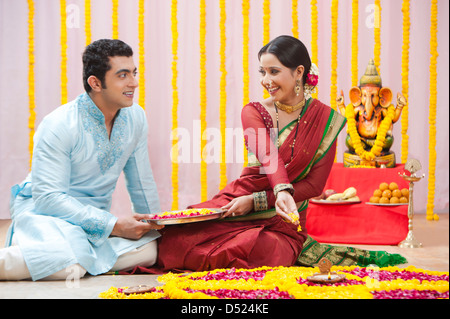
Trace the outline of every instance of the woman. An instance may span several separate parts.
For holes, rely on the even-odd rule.
[[[249,155],[249,165],[244,168],[240,178],[230,183],[211,200],[190,207],[223,208],[226,212],[222,220],[167,227],[160,238],[158,264],[163,270],[178,269],[198,271],[219,268],[250,268],[262,266],[292,266],[301,252],[303,243],[308,238],[305,226],[308,199],[321,194],[334,160],[336,148],[335,140],[345,123],[345,118],[317,100],[310,98],[310,93],[318,82],[307,50],[301,41],[290,36],[280,36],[271,41],[261,49],[258,55],[260,63],[261,83],[271,96],[261,102],[251,102],[242,109],[242,121],[245,139]],[[296,223],[294,217],[299,217],[300,228]]]

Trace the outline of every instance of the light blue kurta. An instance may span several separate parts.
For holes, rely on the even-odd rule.
[[[38,128],[34,137],[34,147],[32,165],[32,171],[22,183],[12,188],[11,205],[11,214],[12,222],[7,237],[6,246],[10,246],[13,234],[15,243],[19,245],[33,280],[37,280],[48,276],[73,264],[78,263],[94,276],[110,270],[120,255],[160,237],[156,230],[152,230],[139,240],[132,240],[116,237],[109,237],[117,219],[110,211],[112,196],[119,176],[123,170],[133,209],[137,213],[155,213],[160,211],[159,199],[148,156],[147,141],[148,128],[144,110],[137,104],[121,109],[115,120],[109,139],[103,114],[85,92],[71,102],[59,107],[44,118]]]

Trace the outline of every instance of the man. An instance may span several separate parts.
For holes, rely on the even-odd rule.
[[[147,146],[147,123],[144,110],[138,105],[133,103],[134,92],[138,85],[132,49],[120,40],[101,39],[87,46],[83,55],[83,77],[85,92],[72,101],[58,108],[45,117],[34,136],[34,147],[32,163],[32,171],[22,183],[12,188],[11,207],[12,222],[7,235],[6,248],[0,250],[0,280],[49,279],[81,278],[87,272],[92,275],[123,269],[131,269],[138,265],[150,266],[155,263],[157,256],[156,238],[160,236],[157,230],[163,227],[155,224],[143,222],[153,213],[160,211],[159,200],[149,161]],[[112,197],[119,175],[123,170],[134,213],[131,217],[117,218],[110,211]]]

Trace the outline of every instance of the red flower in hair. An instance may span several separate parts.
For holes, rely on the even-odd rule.
[[[318,83],[318,75],[313,75],[315,74],[308,73],[307,78],[306,84],[307,83],[309,85],[313,86],[313,87],[317,85]]]

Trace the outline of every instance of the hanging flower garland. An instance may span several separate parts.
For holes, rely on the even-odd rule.
[[[124,292],[127,287],[119,288],[113,287],[99,294],[99,298],[110,299],[155,299],[159,298],[174,299],[318,299],[422,299],[449,299],[449,277],[448,272],[429,271],[409,266],[405,268],[393,267],[384,267],[332,266],[331,271],[345,275],[345,280],[335,283],[318,283],[310,282],[307,278],[320,271],[317,267],[264,267],[250,269],[217,269],[209,271],[180,274],[169,273],[158,277],[158,281],[165,285],[152,288],[150,292],[139,294],[128,294]]]
[[[349,103],[346,108],[345,113],[345,117],[347,118],[348,132],[350,136],[352,142],[355,149],[355,153],[363,160],[370,161],[374,160],[375,157],[380,155],[386,136],[387,132],[392,124],[392,121],[395,115],[395,108],[392,104],[388,107],[388,111],[386,117],[382,121],[379,127],[377,135],[376,140],[370,151],[365,151],[359,134],[356,127],[355,113],[354,108],[352,103]]]
[[[139,0],[138,21],[138,31],[139,53],[139,74],[140,72],[139,81],[139,99],[138,104],[145,110],[145,46],[144,42],[145,34],[144,16],[145,10],[145,4],[144,0]]]
[[[249,16],[250,4],[249,0],[242,0],[242,9],[243,25],[242,29],[243,33],[243,58],[242,62],[243,68],[243,106],[247,105],[249,101]],[[244,167],[248,166],[248,153],[246,148],[244,145]]]
[[[298,0],[292,0],[292,8],[291,12],[292,16],[292,33],[295,38],[299,38],[298,17]]]
[[[178,193],[179,189],[178,180],[178,169],[179,171],[178,162],[178,107],[179,101],[177,84],[178,70],[177,72],[178,48],[177,5],[177,0],[172,0],[171,5],[171,21],[172,43],[172,82],[171,80],[172,88],[172,149],[171,153],[172,165],[171,179],[172,183],[172,203],[171,210],[178,210],[179,200]]]
[[[270,40],[270,19],[271,21],[270,14],[270,0],[264,0],[263,3],[263,45],[266,45]],[[267,98],[271,95],[265,90],[263,91],[263,98]]]
[[[311,0],[311,61],[317,65],[318,66],[319,65],[318,60],[318,19],[317,0]],[[318,88],[316,88],[316,93],[313,94],[313,98],[317,98],[318,94]]]
[[[410,0],[403,0],[402,6],[403,20],[403,24],[402,28],[403,32],[402,59],[402,93],[408,101],[409,83],[409,60],[410,26]],[[403,109],[401,119],[401,134],[402,138],[401,143],[401,162],[406,163],[408,156],[408,145],[409,137],[407,134],[408,126],[408,122],[409,108],[407,104]]]
[[[201,155],[200,179],[201,189],[201,200],[202,202],[207,200],[207,164],[204,159],[203,152],[206,145],[206,140],[202,138],[207,126],[206,119],[207,94],[206,85],[206,44],[205,46],[206,38],[206,0],[200,0],[200,69],[200,112],[201,134],[201,149],[200,147]]]
[[[352,49],[351,54],[351,61],[352,87],[358,85],[358,38],[359,16],[359,0],[352,0],[352,36],[351,45]]]
[[[221,74],[220,83],[220,119],[221,141],[221,151],[220,174],[220,184],[219,186],[221,190],[226,186],[227,182],[226,169],[226,133],[225,135],[226,127],[226,104],[227,100],[226,91],[226,78],[227,74],[226,67],[226,25],[225,27],[226,19],[226,0],[220,0],[220,70]]]
[[[437,48],[437,28],[438,24],[437,20],[438,14],[438,7],[437,0],[432,0],[431,5],[431,16],[430,39],[430,64],[429,68],[430,74],[430,80],[429,89],[430,93],[429,104],[429,154],[428,179],[428,186],[427,205],[426,210],[427,220],[439,219],[438,215],[433,212],[434,207],[435,187],[436,153],[436,116],[437,94],[437,59],[438,55]]]
[[[380,73],[380,61],[381,43],[380,39],[381,21],[381,0],[375,0],[374,4],[375,4],[374,28],[374,63],[377,69],[379,75]]]
[[[35,60],[34,49],[35,45],[34,38],[34,12],[35,14],[34,1],[32,0],[28,0],[28,62],[28,86],[29,108],[29,118],[28,122],[29,132],[29,153],[30,155],[29,162],[30,169],[32,164],[33,148],[34,147],[33,140],[35,129],[36,114],[35,110],[36,106],[35,101],[35,77],[34,68]]]
[[[337,108],[337,104],[336,100],[337,94],[337,72],[338,40],[338,12],[339,0],[332,0],[331,7],[331,76],[330,99],[330,105],[335,111]]]
[[[118,39],[118,10],[119,0],[112,0],[112,38],[114,39]]]
[[[92,35],[91,32],[91,1],[89,0],[85,0],[84,4],[85,18],[85,30],[86,46],[90,44],[91,42]]]
[[[60,17],[61,15],[60,24],[60,34],[61,56],[61,104],[65,104],[68,102],[67,83],[68,82],[67,75],[67,39],[66,16],[66,0],[60,0]]]

